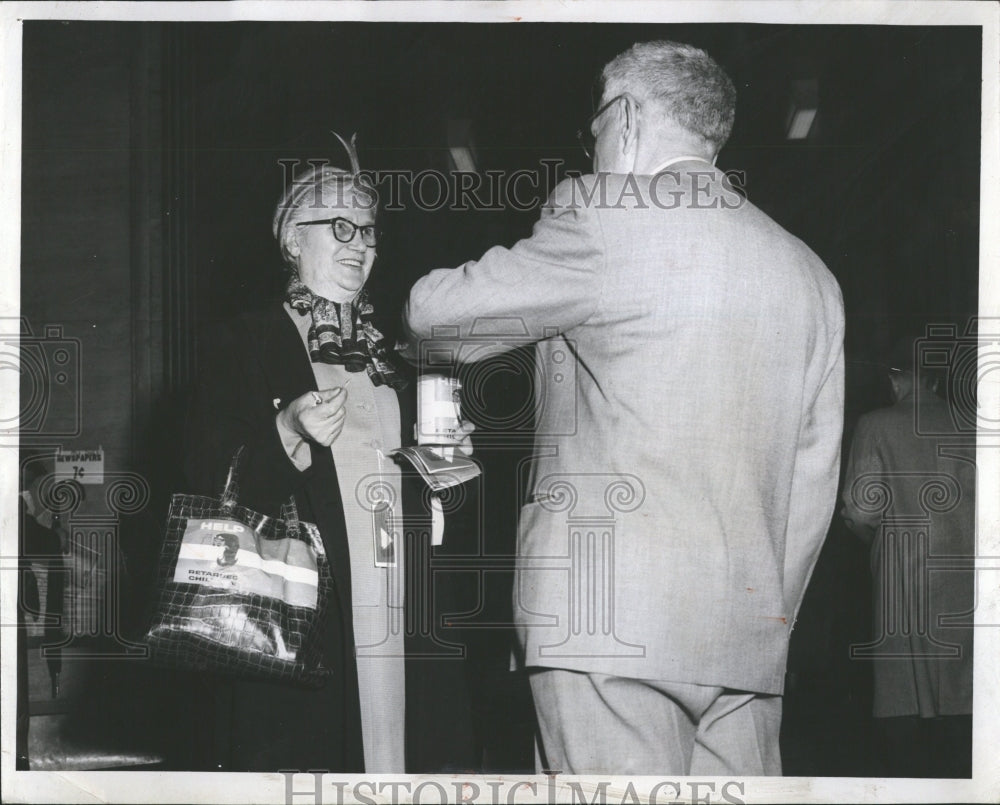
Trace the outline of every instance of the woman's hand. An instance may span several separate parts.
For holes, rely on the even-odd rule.
[[[276,416],[284,427],[298,434],[303,438],[325,447],[330,446],[337,438],[342,431],[346,415],[345,404],[347,393],[343,387],[305,393],[294,400]]]

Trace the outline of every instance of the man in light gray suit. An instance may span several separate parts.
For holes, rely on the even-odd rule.
[[[535,452],[528,500],[520,512],[514,615],[539,719],[541,765],[566,773],[780,775],[778,739],[788,638],[836,502],[842,418],[844,318],[839,286],[815,253],[739,195],[713,163],[732,128],[736,93],[728,77],[707,54],[686,44],[651,42],[636,45],[604,66],[600,106],[590,120],[594,174],[558,184],[530,237],[455,269],[433,271],[413,286],[405,313],[410,343],[442,335],[455,340],[458,361],[471,361],[533,340],[538,368]]]

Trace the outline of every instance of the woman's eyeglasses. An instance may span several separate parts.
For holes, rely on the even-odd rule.
[[[349,243],[354,239],[356,232],[360,230],[362,243],[366,246],[375,247],[379,237],[378,231],[374,225],[358,225],[345,218],[337,217],[330,219],[315,220],[296,222],[296,226],[300,226],[330,224],[336,240],[343,243]]]

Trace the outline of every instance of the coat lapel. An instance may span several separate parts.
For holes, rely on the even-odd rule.
[[[281,304],[269,305],[266,311],[247,323],[248,329],[257,333],[256,346],[261,364],[269,385],[282,407],[300,395],[316,388],[316,382],[308,358],[296,327]]]
[[[244,315],[244,320],[251,337],[248,341],[257,351],[269,391],[282,407],[303,394],[318,389],[310,362],[297,329],[282,305],[278,302],[257,313]],[[310,511],[322,533],[341,605],[350,632],[352,607],[349,547],[337,472],[331,451],[311,443],[312,467],[304,491]]]

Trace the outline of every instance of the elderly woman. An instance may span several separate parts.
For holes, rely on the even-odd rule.
[[[318,524],[329,557],[337,589],[326,604],[322,654],[335,675],[319,691],[245,680],[227,685],[218,766],[232,770],[324,769],[329,771],[381,773],[406,771],[403,612],[402,546],[395,545],[402,499],[400,470],[385,454],[401,445],[401,402],[411,407],[401,390],[407,385],[371,321],[372,309],[363,290],[374,263],[378,239],[375,190],[363,181],[353,144],[341,140],[350,155],[351,172],[323,165],[295,179],[278,203],[272,228],[288,270],[285,296],[261,312],[245,313],[212,339],[212,352],[201,376],[189,425],[185,461],[190,482],[202,493],[218,493],[234,450],[245,447],[239,478],[239,502],[269,514],[294,495],[302,519]]]

